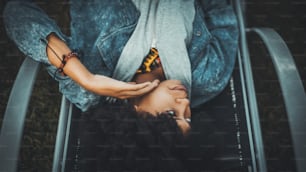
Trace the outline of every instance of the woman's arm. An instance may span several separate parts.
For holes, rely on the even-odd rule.
[[[70,58],[67,62],[63,68],[63,72],[73,80],[84,88],[90,91],[100,95],[106,96],[110,96],[122,99],[136,97],[145,94],[153,89],[157,86],[159,81],[147,82],[139,84],[131,84],[119,81],[105,76],[99,75],[95,75],[88,71],[84,65],[76,58]],[[59,59],[71,52],[70,48],[66,44],[65,42],[60,39],[53,33],[47,37],[48,39],[47,54],[48,58],[52,65],[56,66],[58,69],[61,65],[61,60]]]
[[[61,39],[65,40],[66,38],[57,25],[43,10],[39,8],[36,4],[29,1],[12,1],[7,2],[3,12],[3,19],[6,32],[9,38],[15,43],[18,48],[24,55],[44,64],[49,65],[50,64],[46,55],[46,44],[40,40],[45,40],[47,36],[51,33],[56,33]]]

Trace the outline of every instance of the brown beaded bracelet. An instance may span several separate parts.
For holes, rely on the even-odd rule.
[[[62,58],[60,67],[58,68],[58,72],[59,72],[63,75],[61,76],[66,76],[63,70],[64,67],[68,61],[69,60],[74,57],[78,58],[76,57],[78,57],[78,53],[71,51],[73,52],[70,52],[66,55],[65,53]]]
[[[63,70],[63,69],[66,64],[68,60],[74,57],[78,58],[79,56],[77,52],[73,50],[73,51],[68,53],[67,55],[63,55],[62,58],[62,60],[59,56],[51,46],[49,46],[49,45],[45,39],[40,39],[46,46],[50,48],[50,49],[53,53],[61,62],[61,64],[59,68],[57,68],[57,69],[54,73],[54,74],[53,78],[56,79],[56,75],[58,71],[60,74],[61,72],[62,76],[66,76]],[[60,79],[59,77],[58,79]]]

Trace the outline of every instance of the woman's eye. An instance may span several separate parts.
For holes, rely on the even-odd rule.
[[[176,115],[175,111],[173,110],[169,110],[165,112],[172,117],[175,117]]]

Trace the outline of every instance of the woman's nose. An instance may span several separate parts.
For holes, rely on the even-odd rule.
[[[190,118],[191,114],[190,113],[190,103],[189,99],[185,98],[183,99],[178,99],[176,100],[179,105],[178,104],[179,108],[179,116],[186,118],[186,117]]]
[[[189,99],[185,98],[181,99],[177,99],[177,101],[176,99],[177,103],[182,104],[188,106],[190,105],[190,103]]]

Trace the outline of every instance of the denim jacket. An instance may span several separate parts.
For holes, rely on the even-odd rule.
[[[64,35],[56,24],[46,13],[33,3],[26,1],[12,1],[8,2],[5,8],[3,17],[8,36],[12,39],[20,50],[27,56],[44,64],[51,75],[55,74],[56,68],[50,64],[46,55],[46,46],[43,41],[51,32],[55,33],[68,44],[71,49],[77,49],[82,52],[80,58],[81,62],[93,73],[111,77],[123,48],[134,30],[138,20],[139,12],[130,0],[103,0],[99,1],[89,0],[71,0],[70,5],[70,18],[71,16],[70,26],[71,36]],[[220,1],[210,0],[196,0],[195,5],[195,17],[193,23],[193,36],[188,46],[188,53],[191,63],[192,79],[191,106],[194,107],[208,101],[220,93],[227,84],[232,72],[234,66],[238,42],[238,30],[236,17],[231,6],[224,0]],[[58,75],[59,89],[71,102],[84,111],[104,100],[105,97],[97,95],[86,90],[69,78]]]

